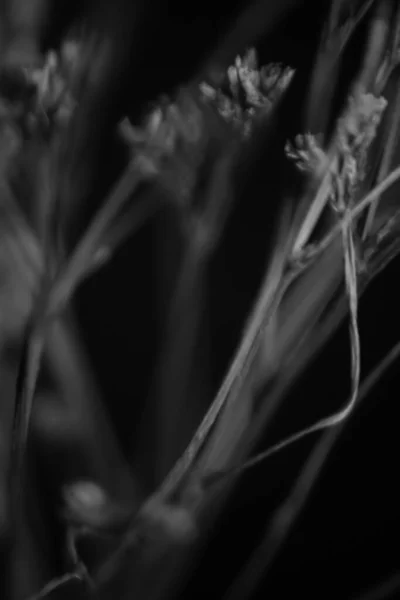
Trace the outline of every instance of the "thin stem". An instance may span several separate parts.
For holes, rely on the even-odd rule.
[[[304,248],[308,241],[329,199],[329,194],[331,190],[331,176],[337,164],[336,147],[336,140],[327,155],[326,162],[323,168],[323,174],[313,201],[301,226],[295,242],[293,246],[293,255],[298,256]]]
[[[114,225],[110,229],[104,236],[101,243],[93,256],[92,265],[83,272],[77,283],[94,274],[112,259],[116,250],[129,238],[136,233],[145,222],[152,217],[161,206],[159,199],[150,198],[146,198],[146,200],[133,207],[127,215],[123,217]]]
[[[82,581],[82,575],[78,573],[72,572],[74,573],[68,573],[59,578],[53,580],[47,583],[40,591],[29,598],[29,600],[41,600],[43,599],[55,590],[70,582],[75,580]]]
[[[34,395],[42,357],[44,344],[44,335],[41,329],[34,325],[28,326],[18,375],[12,434],[12,442],[9,479],[11,513],[17,520],[21,502],[24,462],[29,426],[31,415]]]
[[[18,252],[29,267],[30,270],[35,270],[40,276],[44,269],[42,256],[42,251],[34,234],[14,198],[10,188],[4,180],[0,181],[1,207],[4,211],[10,228],[18,239]]]
[[[218,157],[213,168],[205,195],[205,206],[198,215],[192,211],[183,215],[183,226],[186,237],[186,247],[171,304],[168,319],[166,346],[161,355],[157,398],[160,408],[160,471],[163,477],[178,455],[175,451],[190,426],[190,416],[186,419],[178,418],[185,413],[185,399],[192,381],[192,366],[195,359],[200,331],[204,286],[204,275],[214,249],[222,233],[231,205],[231,188],[229,182],[230,171],[236,145],[227,152]],[[191,404],[194,412],[197,408],[195,404]]]
[[[138,168],[134,162],[133,166],[128,167],[105,202],[75,250],[64,271],[54,285],[51,295],[48,309],[50,314],[55,314],[68,302],[77,285],[91,267],[93,263],[93,258],[110,226],[111,222],[115,218],[125,202],[130,198],[132,194],[144,177],[143,171]]]
[[[78,332],[71,314],[67,314],[51,324],[47,331],[46,346],[46,355],[49,365],[69,409],[74,415],[79,428],[79,437],[84,445],[94,473],[103,481],[107,488],[115,490],[117,497],[129,498],[133,509],[137,499],[138,487],[136,479],[132,474],[126,461],[123,457],[117,440],[101,401],[101,395],[91,373],[90,363],[79,338]]]
[[[89,366],[83,354],[79,338],[68,314],[50,325],[46,332],[45,354],[52,372],[69,409],[76,415],[82,434],[82,440],[89,449],[91,457],[96,458],[97,472],[108,474],[115,482],[119,481],[122,488],[126,487],[132,489],[131,475],[128,468],[122,466],[119,448],[100,403],[96,401],[98,394],[94,383],[89,375]],[[19,209],[8,186],[2,185],[1,195],[6,221],[11,227],[11,231],[3,235],[4,239],[10,247],[10,251],[15,258],[14,275],[24,280],[24,285],[30,290],[36,289],[43,273],[44,267],[43,252],[36,235],[32,231]],[[117,244],[122,238],[122,233],[111,227],[104,240]],[[137,211],[147,213],[147,206],[154,205],[150,202],[145,205],[140,204]],[[138,216],[138,221],[129,219],[132,226],[140,225],[140,217],[134,212],[133,216]],[[103,443],[99,446],[96,440],[96,435],[99,431]]]
[[[164,477],[178,456],[177,449],[181,449],[182,437],[186,434],[185,430],[189,421],[189,415],[185,414],[185,400],[188,392],[199,331],[204,287],[204,273],[207,257],[204,253],[198,251],[196,245],[189,241],[172,300],[168,323],[166,344],[160,358],[159,372],[156,377],[158,418],[157,427],[158,431],[157,442],[159,459],[157,476]]]
[[[390,31],[391,7],[391,1],[385,0],[376,3],[374,10],[374,15],[371,20],[369,27],[368,41],[360,74],[354,87],[355,93],[366,92],[373,89],[386,48],[387,41]]]
[[[15,571],[18,561],[19,548],[23,540],[22,528],[24,512],[25,477],[26,473],[25,466],[27,443],[30,422],[31,418],[33,402],[44,346],[44,333],[32,316],[32,321],[28,324],[25,335],[17,380],[17,384],[11,440],[11,454],[8,469],[8,496],[11,534],[10,543],[10,550],[11,566],[14,577],[19,577]]]

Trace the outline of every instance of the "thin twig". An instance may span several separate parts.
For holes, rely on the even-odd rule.
[[[337,162],[337,141],[335,140],[328,152],[326,156],[325,165],[321,167],[322,175],[311,205],[297,235],[296,240],[293,246],[293,256],[297,256],[301,253],[308,241],[322,213],[328,202],[331,189],[331,177],[336,168]]]
[[[41,600],[45,598],[52,592],[62,586],[70,582],[75,580],[82,581],[82,574],[75,572],[71,572],[73,573],[68,573],[59,578],[53,580],[47,583],[40,591],[29,598],[29,600]]]

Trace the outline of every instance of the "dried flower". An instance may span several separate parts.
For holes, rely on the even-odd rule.
[[[299,170],[315,175],[320,171],[322,166],[326,164],[326,155],[320,144],[319,137],[309,133],[302,135],[300,134],[296,136],[295,145],[288,141],[285,146],[285,153],[288,158],[294,161]]]
[[[161,501],[155,498],[153,498],[145,503],[141,511],[140,515],[146,530],[150,533],[151,537],[155,537],[160,540],[162,539],[166,542],[171,541],[175,543],[185,544],[193,540],[197,532],[196,524],[192,513],[186,508]]]
[[[360,183],[365,175],[365,171],[367,156],[367,152],[376,134],[377,128],[381,120],[383,112],[388,102],[382,97],[377,98],[372,94],[360,94],[357,98],[351,97],[349,100],[349,108],[347,114],[341,121],[339,125],[339,142],[341,154],[345,158],[344,169],[355,185],[356,178]],[[353,173],[357,170],[357,176]]]
[[[275,63],[258,70],[257,57],[255,49],[249,49],[243,57],[237,56],[234,65],[229,67],[218,89],[206,83],[201,84],[200,91],[206,101],[213,105],[221,116],[236,129],[240,130],[243,136],[247,137],[252,131],[252,127],[257,118],[262,117],[269,113],[273,105],[277,101],[288,85],[294,73],[293,69]]]
[[[337,142],[337,155],[332,173],[331,192],[331,197],[334,208],[341,211],[352,200],[356,186],[364,179],[367,152],[374,137],[384,109],[387,103],[383,98],[377,98],[371,94],[361,94],[357,98],[351,97],[346,113],[339,122]],[[296,137],[295,144],[288,142],[285,147],[286,156],[293,161],[300,170],[315,176],[322,172],[327,163],[327,157],[319,141],[319,137],[308,133]]]
[[[192,96],[187,92],[182,92],[174,102],[164,103],[156,107],[148,116],[142,127],[135,127],[125,118],[120,125],[120,131],[126,142],[130,145],[135,156],[139,155],[153,161],[157,169],[161,162],[168,158],[178,150],[184,150],[184,154],[191,153],[200,141],[203,134],[203,123],[201,109]]]

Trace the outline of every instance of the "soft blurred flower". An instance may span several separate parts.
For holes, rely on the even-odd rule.
[[[104,488],[94,481],[89,479],[81,479],[64,486],[63,490],[64,508],[64,516],[71,524],[101,530],[111,530],[115,527],[119,527],[127,524],[131,517],[131,509],[119,504],[108,494]]]
[[[285,153],[288,158],[294,161],[299,170],[312,174],[316,174],[320,171],[322,166],[326,164],[326,155],[320,144],[318,136],[314,136],[310,132],[303,135],[300,134],[296,136],[294,145],[289,140],[285,146]]]
[[[140,511],[140,515],[148,532],[159,539],[163,539],[167,542],[170,541],[183,544],[191,542],[196,535],[197,531],[195,520],[190,510],[182,506],[175,505],[161,501],[156,498],[153,498],[146,502]]]
[[[162,176],[164,187],[172,192],[174,197],[180,204],[185,203],[190,196],[197,174],[197,169],[203,157],[203,149],[208,131],[204,121],[205,117],[203,108],[190,89],[182,91],[173,102],[163,102],[150,113],[141,127],[135,127],[125,118],[120,125],[120,132],[123,138],[131,148],[134,163],[146,176]]]
[[[354,170],[357,169],[357,180],[360,182],[364,178],[367,158],[367,152],[375,136],[384,111],[387,105],[387,101],[382,97],[377,98],[372,94],[360,94],[357,98],[351,97],[349,100],[349,109],[346,115],[342,120],[339,127],[339,142],[342,155],[346,158],[344,167],[348,177],[353,179],[353,184],[355,179]],[[356,165],[352,164],[350,156],[355,161]]]

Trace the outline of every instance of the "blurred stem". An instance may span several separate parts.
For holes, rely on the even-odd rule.
[[[49,363],[62,399],[68,404],[72,414],[80,416],[77,420],[80,426],[79,437],[92,459],[92,465],[96,465],[96,472],[102,480],[113,481],[113,486],[125,491],[121,497],[133,499],[135,495],[130,472],[121,455],[118,444],[111,430],[107,416],[101,406],[101,402],[96,402],[98,392],[89,373],[89,367],[84,357],[78,334],[72,323],[71,316],[67,315],[54,320],[46,325],[46,341],[44,345],[45,356]],[[8,186],[3,182],[0,187],[5,216],[13,234],[5,237],[11,251],[15,256],[16,269],[15,276],[24,278],[26,287],[34,293],[44,271],[43,249],[20,210]],[[104,239],[117,243],[127,234],[112,227]],[[126,198],[130,185],[129,176],[124,180],[126,184],[118,188],[122,196],[117,196],[116,203],[123,202]],[[107,223],[117,206],[113,205],[102,213]],[[155,208],[152,204],[144,206],[140,205],[139,212],[144,210],[143,219],[147,214],[147,206]],[[141,223],[140,217],[137,222],[133,218],[128,224],[134,228]],[[96,232],[103,231],[103,225]],[[106,222],[101,221],[105,228]]]
[[[111,427],[107,416],[100,402],[95,400],[100,396],[90,372],[90,368],[71,315],[68,314],[49,325],[46,342],[46,357],[57,382],[63,398],[71,410],[79,424],[80,432],[79,438],[84,441],[86,449],[91,459],[91,465],[100,480],[105,483],[108,490],[113,490],[117,497],[132,501],[132,511],[137,500],[138,489],[134,482],[129,468],[122,456],[119,446]]]
[[[387,125],[384,129],[386,135],[383,136],[384,144],[383,157],[379,169],[377,179],[377,184],[379,184],[386,178],[392,163],[394,154],[397,147],[399,126],[400,122],[400,79],[399,79],[394,100],[392,102],[393,111]],[[368,235],[372,228],[378,206],[381,197],[379,194],[370,205],[363,232],[363,240]]]
[[[398,597],[398,593],[400,589],[400,573],[397,572],[375,587],[364,593],[358,596],[353,600],[386,600],[395,598],[394,593],[396,593],[396,597]]]
[[[38,593],[33,595],[29,600],[43,600],[53,592],[68,583],[75,580],[82,581],[82,576],[78,573],[68,573],[59,578],[53,580],[46,584]]]
[[[25,524],[25,499],[29,493],[27,487],[26,459],[27,443],[33,403],[44,347],[44,332],[40,317],[33,316],[25,332],[17,379],[17,384],[14,408],[14,415],[11,438],[11,451],[8,476],[8,496],[10,523],[10,570],[9,574],[12,593],[17,593],[21,583],[19,570],[21,565],[21,557],[26,549],[27,542]]]
[[[145,177],[142,169],[134,162],[126,170],[99,211],[95,216],[72,255],[63,271],[57,279],[51,292],[48,310],[50,314],[55,314],[66,306],[78,284],[92,267],[94,255],[101,245],[103,238],[107,233],[112,222],[126,202],[131,196],[139,184]]]
[[[368,40],[361,71],[354,87],[354,95],[361,93],[369,92],[374,89],[379,69],[382,63],[387,46],[387,42],[391,31],[392,7],[393,4],[391,0],[379,0],[374,9],[375,13],[370,23]]]
[[[338,83],[338,72],[343,52],[360,23],[366,15],[375,0],[366,0],[355,15],[347,20],[341,27],[340,22],[340,10],[344,0],[333,0],[326,29],[322,34],[320,45],[310,83],[306,108],[305,130],[315,134],[315,129],[309,127],[309,123],[313,126],[317,114],[318,132],[323,135],[323,148],[325,145],[330,111],[332,106],[334,93]]]
[[[156,437],[158,449],[159,471],[156,475],[156,481],[162,480],[177,458],[188,419],[186,413],[188,409],[186,402],[187,397],[190,393],[189,389],[190,379],[193,372],[193,362],[196,344],[198,340],[199,328],[203,304],[205,258],[197,249],[191,241],[189,241],[179,276],[170,311],[166,346],[160,360],[160,373],[158,379],[159,390],[157,396],[157,401],[159,416],[157,428],[159,432]]]
[[[213,403],[203,419],[186,450],[166,478],[162,485],[159,493],[161,497],[167,498],[176,490],[195,463],[199,453],[204,445],[208,441],[209,436],[226,405],[228,401],[232,403],[232,398],[236,398],[240,391],[258,347],[258,343],[264,327],[278,307],[282,297],[297,273],[293,272],[287,277],[279,288],[267,286],[262,292],[259,297],[237,353]]]
[[[109,232],[105,235],[101,244],[98,250],[94,255],[91,267],[86,272],[82,277],[86,278],[97,272],[100,269],[113,257],[116,250],[125,242],[138,231],[141,226],[157,212],[161,205],[157,197],[150,197],[150,193],[145,199],[132,207],[127,215],[120,218],[115,224],[110,227]]]
[[[16,512],[16,519],[21,505],[21,496],[23,488],[23,482],[24,460],[26,449],[29,426],[32,410],[33,400],[44,347],[44,331],[39,323],[31,323],[27,326],[18,373],[12,433],[12,444],[10,462],[10,473],[9,478],[10,491],[11,513]]]
[[[375,87],[375,95],[380,95],[386,86],[393,72],[399,64],[399,58],[400,26],[400,6],[398,5],[394,10],[392,23],[395,22],[395,25],[392,24],[391,30],[389,36],[390,37],[389,46],[390,46],[387,59],[383,61],[383,63],[377,75]]]
[[[202,333],[200,329],[204,303],[207,267],[224,227],[231,203],[231,193],[230,179],[232,160],[236,151],[236,143],[228,152],[224,152],[215,159],[205,195],[205,207],[198,215],[194,209],[189,207],[188,212],[181,215],[182,227],[186,242],[181,266],[168,317],[166,345],[160,359],[160,374],[158,380],[157,409],[159,413],[159,445],[160,471],[158,481],[162,480],[179,456],[193,431],[193,417],[187,413],[188,409],[187,400],[191,397],[191,409],[198,420],[198,408],[204,408],[204,398],[196,404],[195,397],[202,382],[201,365],[195,365],[196,354],[201,342]]]

